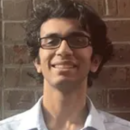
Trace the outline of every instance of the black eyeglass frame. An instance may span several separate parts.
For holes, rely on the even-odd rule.
[[[75,45],[75,47],[70,44],[68,38],[69,36],[62,37],[58,36],[54,37],[55,36],[48,36],[39,38],[38,41],[40,45],[38,46],[41,47],[43,49],[54,49],[58,48],[61,44],[63,40],[65,40],[70,48],[74,49],[78,49],[85,48],[89,46],[91,46],[91,38],[88,36],[84,34],[80,34],[79,36],[82,37],[86,37],[88,40],[87,44],[81,47],[77,46],[77,48]],[[45,47],[46,46],[43,47],[41,43],[42,39],[47,39],[48,38],[59,38],[60,41],[59,42],[57,45],[58,46]]]

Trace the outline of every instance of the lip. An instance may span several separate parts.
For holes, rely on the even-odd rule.
[[[61,70],[66,69],[74,69],[78,67],[79,66],[75,63],[70,61],[65,61],[67,62],[58,62],[51,64],[52,67],[58,69],[63,69]]]
[[[77,67],[73,65],[65,65],[61,64],[63,65],[52,65],[52,67],[58,69],[63,69],[61,70],[66,69],[73,69]]]

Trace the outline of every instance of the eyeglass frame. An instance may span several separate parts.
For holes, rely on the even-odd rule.
[[[70,40],[66,39],[71,35],[68,35],[64,37],[62,37],[56,34],[55,33],[53,34],[54,33],[50,34],[51,35],[56,35],[58,36],[55,36],[55,37],[55,38],[59,38],[60,41],[59,42],[57,45],[58,46],[50,47],[43,47],[41,43],[41,40],[44,39],[54,37],[54,36],[50,36],[48,35],[48,36],[43,37],[39,38],[38,39],[39,44],[40,42],[40,47],[43,49],[55,49],[59,47],[60,47],[61,44],[63,40],[65,40],[70,48],[74,49],[78,49],[85,48],[89,46],[91,46],[91,40],[90,36],[89,36],[85,34],[80,32],[75,32],[80,34],[79,35],[80,36],[88,38],[88,44],[86,46],[80,47],[72,47],[70,43],[68,41]],[[78,36],[78,35],[77,35],[77,36]]]

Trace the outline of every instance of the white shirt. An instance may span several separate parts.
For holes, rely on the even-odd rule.
[[[44,118],[44,113],[42,113],[42,106],[41,108],[42,98],[44,97],[41,97],[37,103],[36,103],[34,107],[29,110],[25,112],[14,116],[6,119],[2,121],[0,121],[0,130],[48,130],[47,128],[43,116]],[[130,122],[127,121],[110,114],[101,111],[96,109],[93,104],[91,100],[88,97],[89,105],[89,113],[86,119],[84,126],[81,130],[130,130]]]

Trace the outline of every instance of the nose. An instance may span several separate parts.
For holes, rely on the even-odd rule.
[[[72,56],[73,54],[73,52],[69,46],[66,40],[63,40],[59,48],[57,49],[56,54],[56,55],[63,56],[63,57],[66,56]]]

